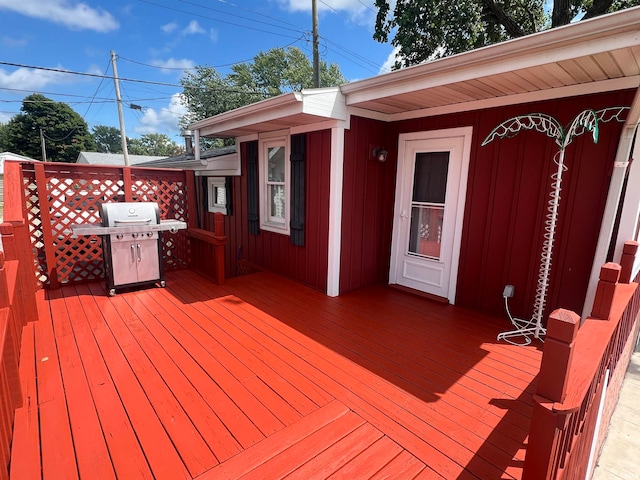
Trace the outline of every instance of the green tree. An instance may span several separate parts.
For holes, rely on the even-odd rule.
[[[80,151],[95,151],[94,141],[83,118],[66,104],[53,101],[40,94],[33,94],[24,98],[20,113],[14,116],[7,124],[7,150],[36,159],[42,158],[40,131],[44,134],[47,157],[48,161],[75,163]]]
[[[97,151],[101,153],[122,153],[122,147],[120,130],[114,127],[101,125],[97,125],[92,128],[92,132],[95,143],[96,143]]]
[[[375,28],[374,39],[385,44],[393,33],[391,44],[399,49],[394,69],[416,64],[432,59],[447,56],[551,28],[594,17],[640,4],[640,0],[555,0],[549,13],[544,9],[550,4],[545,0],[458,0],[452,3],[439,0],[398,0],[392,13],[389,0],[375,0],[375,5],[378,9]]]
[[[151,133],[143,135],[139,138],[127,138],[128,152],[133,155],[141,155],[164,156],[170,157],[180,154],[184,149],[178,145],[169,138],[166,134]]]
[[[3,123],[0,123],[0,152],[3,152],[8,150],[8,128],[7,124]]]
[[[276,48],[257,54],[251,62],[237,64],[231,67],[231,72],[224,77],[211,66],[197,66],[195,72],[186,74],[181,81],[183,88],[183,100],[189,111],[182,120],[180,125],[185,127],[190,123],[267,98],[313,86],[312,64],[299,48],[291,47],[287,49]],[[346,82],[338,66],[321,61],[320,74],[322,86],[336,86]]]

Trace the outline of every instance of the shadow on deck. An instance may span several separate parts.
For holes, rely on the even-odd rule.
[[[169,479],[270,478],[371,478],[520,479],[534,391],[532,385],[540,364],[541,351],[533,347],[517,347],[494,341],[498,332],[504,329],[506,321],[451,306],[442,305],[379,285],[334,298],[265,271],[233,279],[219,287],[189,270],[167,274],[167,289],[143,289],[108,297],[99,283],[39,293],[40,320],[24,328],[21,368],[26,405],[17,411],[10,478],[165,478]]]

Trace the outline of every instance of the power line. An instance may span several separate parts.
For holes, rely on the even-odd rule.
[[[250,12],[255,15],[260,16],[274,20],[280,24],[284,24],[292,26],[298,29],[298,26],[292,23],[285,21],[281,18],[270,16],[266,14],[249,9],[225,0],[216,0],[220,3],[227,5],[246,11]]]
[[[67,70],[55,68],[47,67],[34,66],[9,62],[4,62],[0,61],[0,65],[11,66],[21,68],[30,68],[30,69],[47,71],[84,76],[95,78],[109,79],[113,80],[115,78],[112,76]],[[120,78],[120,81],[126,81],[146,84],[166,86],[177,87],[182,87],[182,85],[163,82],[145,80],[125,78]]]
[[[358,2],[359,3],[374,13],[378,14],[377,13],[377,11],[371,6],[367,4],[366,4],[361,0],[357,0]]]
[[[295,39],[296,37],[279,33],[255,27],[251,27],[247,25],[240,24],[196,13],[156,3],[149,0],[137,0],[140,2],[149,4],[158,7],[185,14],[207,19],[212,21],[226,24],[255,31],[259,31],[268,34],[281,36],[287,38]],[[301,33],[301,31],[296,31],[289,29],[287,30],[292,31],[296,33]]]
[[[290,31],[293,31],[298,33],[302,33],[298,26],[290,23],[286,23],[294,28],[293,29],[281,26],[285,23],[278,19],[271,17],[266,17],[276,21],[276,23],[266,22],[249,18],[249,17],[244,16],[226,12],[222,10],[200,4],[192,1],[184,0],[178,0],[182,3],[188,4],[196,7],[220,13],[245,20]],[[218,18],[214,20],[219,21]]]
[[[91,102],[87,108],[87,109],[84,115],[83,116],[83,120],[84,118],[86,122],[86,116],[88,113],[94,100],[98,93],[101,87],[104,80],[104,78],[102,78],[99,83],[97,88],[92,97]],[[108,63],[103,75],[106,75],[109,69],[109,63]]]
[[[361,25],[357,23],[347,16],[343,14],[339,11],[322,0],[318,0],[324,5],[338,15],[344,18],[348,21],[355,25],[355,26],[372,35],[374,33],[370,31],[365,28]]]
[[[37,70],[51,71],[61,73],[105,79],[114,79],[114,77],[112,76],[73,71],[47,67],[34,66],[0,61],[0,65],[6,65],[21,68],[25,68]],[[174,84],[163,82],[126,78],[119,78],[120,81],[124,81],[136,83],[184,88],[182,84]],[[234,89],[220,88],[216,88],[209,91],[227,93],[237,93],[260,96],[269,96],[263,92],[253,91],[247,91]]]

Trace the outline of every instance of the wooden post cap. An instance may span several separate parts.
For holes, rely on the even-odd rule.
[[[568,344],[572,343],[578,332],[580,321],[580,317],[575,312],[564,309],[556,309],[550,314],[547,328],[546,339],[552,338],[560,342]]]
[[[618,264],[612,262],[608,262],[601,267],[599,279],[602,281],[609,283],[616,283],[618,282],[621,270],[621,266]]]

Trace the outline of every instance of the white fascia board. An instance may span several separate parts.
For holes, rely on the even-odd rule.
[[[268,111],[299,102],[302,94],[294,92],[263,100],[243,107],[242,107],[219,114],[196,122],[188,126],[188,129],[193,130],[197,129],[202,130],[207,127],[223,122],[243,117],[248,115],[257,114],[264,111]]]
[[[331,119],[342,120],[347,120],[347,115],[345,99],[338,86],[329,89],[307,90],[302,90],[303,100],[303,113]]]
[[[190,130],[199,130],[201,136],[212,136],[218,133],[243,128],[248,126],[272,121],[301,114],[306,114],[329,119],[346,120],[347,116],[344,97],[341,92],[339,87],[304,90],[283,95],[223,113],[195,123],[189,126]]]
[[[213,172],[214,175],[229,176],[237,176],[241,175],[241,171],[240,152],[238,151],[234,153],[206,159],[206,165],[202,170]]]
[[[209,125],[200,127],[200,132],[201,136],[215,136],[217,133],[239,129],[252,125],[277,120],[281,118],[296,115],[303,113],[303,108],[302,101],[296,100],[288,102],[275,102],[267,108],[259,108],[251,109],[252,105],[218,115],[209,119]],[[254,104],[263,107],[267,104]],[[275,97],[279,99],[282,97]]]
[[[359,103],[418,90],[526,68],[581,57],[632,46],[640,45],[640,6],[601,17],[576,23],[471,51],[360,81],[344,85],[340,88],[347,98],[347,106]]]

